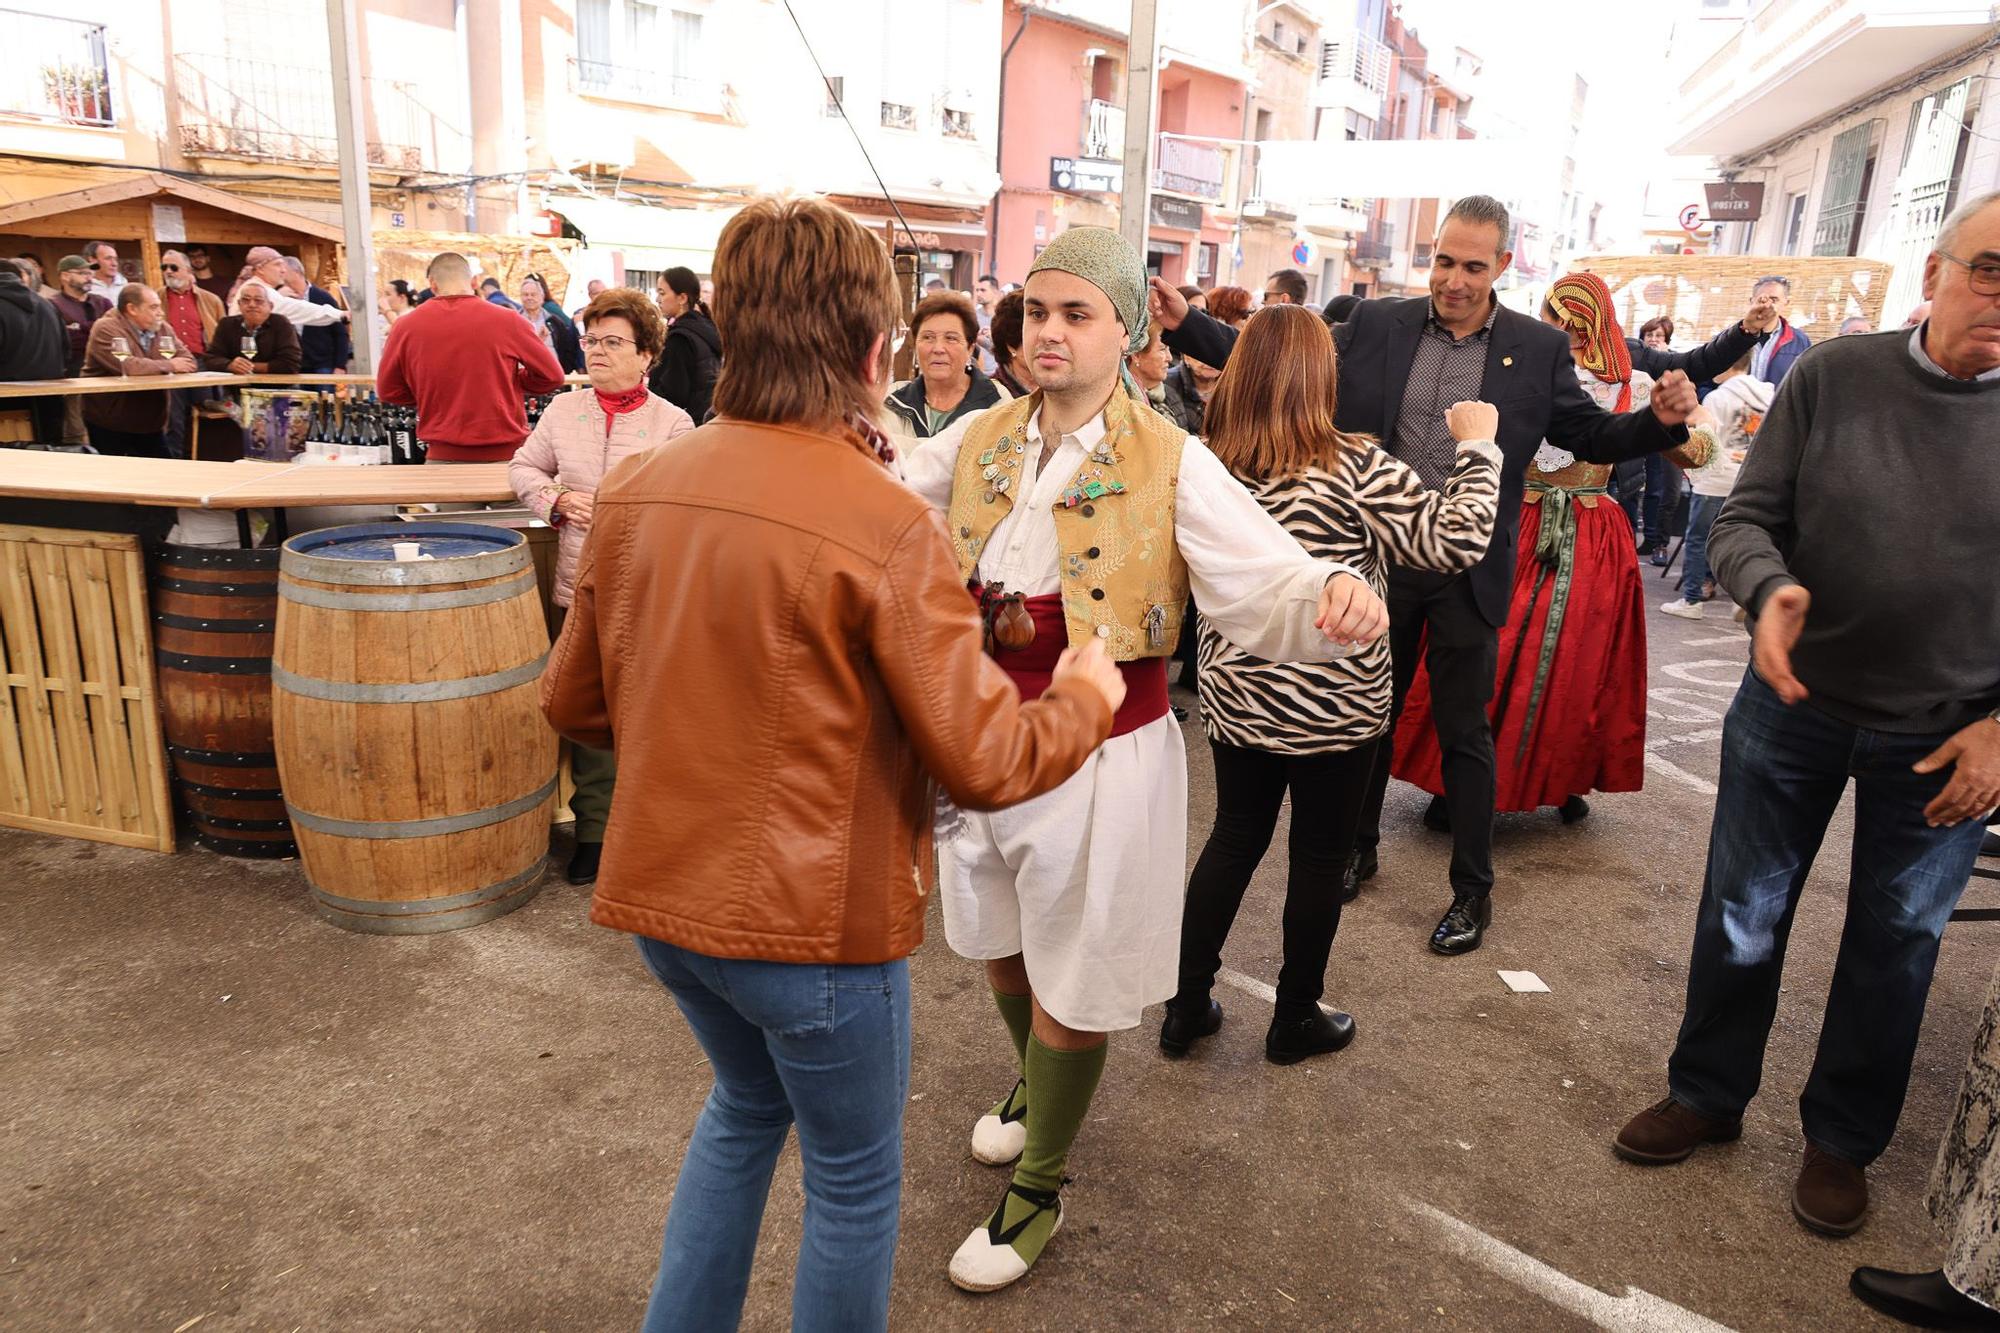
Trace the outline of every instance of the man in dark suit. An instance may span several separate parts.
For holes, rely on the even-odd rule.
[[[1432,489],[1442,489],[1455,459],[1445,411],[1460,400],[1481,400],[1498,405],[1503,466],[1499,521],[1484,559],[1458,576],[1394,568],[1388,581],[1394,682],[1391,732],[1416,671],[1419,646],[1429,635],[1426,655],[1454,848],[1450,873],[1453,901],[1429,941],[1434,952],[1451,955],[1476,949],[1490,920],[1491,851],[1496,759],[1487,711],[1496,679],[1498,631],[1509,611],[1525,471],[1544,439],[1586,461],[1609,463],[1662,451],[1686,439],[1685,417],[1697,406],[1694,387],[1680,371],[1658,381],[1648,410],[1618,416],[1601,410],[1580,386],[1564,331],[1500,306],[1491,288],[1512,261],[1508,210],[1489,196],[1459,200],[1444,220],[1435,245],[1428,298],[1365,301],[1333,330],[1342,370],[1336,424],[1343,430],[1374,435],[1390,453],[1412,466]],[[1187,306],[1174,287],[1154,281],[1154,303],[1169,347],[1213,366],[1224,365],[1235,332]],[[1347,888],[1376,874],[1381,800],[1388,781],[1391,745],[1384,741]]]

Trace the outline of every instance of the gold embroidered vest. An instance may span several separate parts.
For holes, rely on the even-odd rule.
[[[1188,575],[1175,538],[1175,500],[1185,432],[1120,389],[1105,407],[1105,437],[1065,485],[1055,506],[1062,602],[1070,645],[1100,637],[1114,661],[1171,656],[1179,637],[1188,594]],[[1042,398],[1039,393],[999,405],[978,416],[964,434],[955,472],[947,522],[962,578],[970,582],[991,533],[1016,502]]]

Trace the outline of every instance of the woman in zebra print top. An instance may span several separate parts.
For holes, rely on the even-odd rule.
[[[1248,655],[1201,622],[1199,695],[1215,761],[1217,808],[1214,828],[1190,878],[1182,936],[1179,987],[1162,1028],[1161,1049],[1178,1056],[1220,1024],[1220,1011],[1210,995],[1222,947],[1254,870],[1267,849],[1288,788],[1293,805],[1283,964],[1265,1054],[1281,1065],[1343,1046],[1353,1033],[1352,1018],[1320,1010],[1326,965],[1339,920],[1342,873],[1351,851],[1377,750],[1388,725],[1392,690],[1390,650],[1386,637],[1345,658],[1325,663],[1273,663]],[[1411,467],[1387,454],[1372,440],[1334,427],[1337,379],[1334,343],[1324,322],[1302,307],[1273,306],[1251,318],[1207,408],[1205,442],[1269,513],[1314,556],[1348,562],[1384,596],[1389,562],[1447,573],[1469,568],[1485,554],[1496,516],[1501,455],[1494,442],[1498,410],[1485,403],[1458,403],[1446,415],[1458,452],[1444,491],[1430,491]]]

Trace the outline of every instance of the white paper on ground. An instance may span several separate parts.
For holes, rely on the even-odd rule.
[[[1547,985],[1533,971],[1519,971],[1499,970],[1498,974],[1502,981],[1515,993],[1552,993]]]

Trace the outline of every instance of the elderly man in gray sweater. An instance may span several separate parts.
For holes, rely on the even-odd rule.
[[[1716,576],[1755,619],[1753,662],[1728,715],[1706,873],[1698,912],[1684,1018],[1668,1068],[1669,1097],[1633,1118],[1615,1139],[1617,1154],[1640,1165],[1682,1161],[1703,1144],[1734,1139],[1760,1079],[1793,912],[1826,830],[1850,780],[1857,786],[1847,914],[1813,1069],[1800,1102],[1806,1149],[1791,1208],[1807,1228],[1838,1237],[1860,1229],[1868,1206],[1864,1170],[1888,1145],[1900,1115],[1942,930],[1973,869],[1985,819],[2000,801],[2000,285],[2000,192],[1971,200],[1947,219],[1924,271],[1931,316],[1917,329],[1830,340],[1806,353],[1785,380],[1709,541]]]

